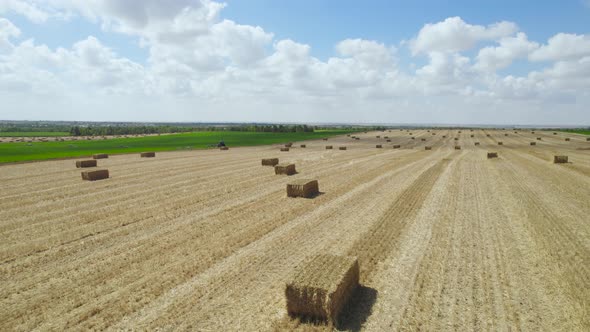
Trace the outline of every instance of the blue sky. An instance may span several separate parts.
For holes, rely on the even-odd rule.
[[[437,123],[538,123],[557,124],[590,123],[590,117],[586,107],[590,99],[590,0],[548,1],[425,1],[229,0],[222,3],[209,0],[151,0],[128,2],[113,0],[92,1],[0,0],[0,96],[9,108],[0,109],[0,118],[96,120],[249,121],[329,122],[336,118],[344,122]]]

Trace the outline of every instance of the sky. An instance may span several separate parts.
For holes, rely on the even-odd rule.
[[[544,125],[590,125],[590,0],[534,1],[357,0],[228,0],[224,2],[198,0],[0,0],[0,120],[130,121],[354,123]]]

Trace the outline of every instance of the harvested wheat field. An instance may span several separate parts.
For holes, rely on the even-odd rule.
[[[261,166],[261,159],[276,155],[281,145],[195,151],[161,152],[152,160],[139,162],[137,154],[110,156],[99,161],[100,167],[109,170],[109,178],[98,181],[83,181],[72,159],[0,166],[0,331],[160,330],[223,331],[343,330],[392,331],[589,331],[590,323],[590,144],[583,135],[540,131],[511,133],[507,137],[502,130],[425,130],[360,133],[361,141],[345,136],[330,138],[330,144],[348,147],[348,151],[326,150],[325,141],[306,141],[306,149],[296,148],[281,156],[281,163],[297,164],[297,175],[277,177],[271,168]],[[356,258],[360,282],[332,325],[288,314],[285,288],[306,262],[320,254]],[[290,198],[285,193],[286,184],[301,179],[318,180],[320,194],[311,198]],[[554,164],[555,155],[568,155],[568,163]],[[456,136],[460,139],[462,150],[454,150]],[[498,158],[487,159],[488,151],[498,152]],[[536,147],[528,145],[541,136]],[[387,134],[392,143],[378,137]]]

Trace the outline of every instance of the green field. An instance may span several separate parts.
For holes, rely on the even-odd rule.
[[[13,143],[0,143],[0,163],[27,161],[89,156],[96,153],[120,154],[147,151],[170,151],[192,149],[206,149],[210,145],[215,144],[222,140],[230,147],[264,145],[329,137],[353,132],[345,130],[326,130],[309,133],[277,133],[255,132],[198,132],[157,136],[86,141],[88,140],[57,142]]]
[[[569,133],[574,133],[586,135],[590,135],[590,129],[577,129],[573,130],[562,130]]]
[[[53,137],[70,136],[70,132],[1,132],[0,130],[0,137]]]

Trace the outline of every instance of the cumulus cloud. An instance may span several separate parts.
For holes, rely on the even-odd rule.
[[[508,67],[515,59],[525,58],[539,47],[538,43],[529,41],[525,33],[520,32],[515,37],[505,37],[501,38],[497,47],[487,47],[480,49],[478,54],[476,68],[486,71],[496,71],[496,70]]]
[[[410,41],[410,47],[414,55],[415,54],[434,52],[455,52],[464,51],[473,48],[479,41],[496,40],[514,34],[518,29],[515,23],[502,21],[488,26],[472,25],[465,22],[459,17],[450,17],[441,22],[433,24],[426,24],[419,32],[416,38]]]
[[[580,98],[589,98],[590,56],[585,35],[556,34],[541,46],[518,29],[515,23],[501,22],[485,25],[469,24],[457,16],[425,25],[407,45],[413,57],[427,57],[428,62],[416,68],[404,65],[414,59],[401,59],[397,48],[377,41],[362,39],[345,39],[334,45],[334,55],[326,59],[314,57],[312,46],[288,39],[277,40],[272,33],[259,27],[221,19],[219,13],[226,5],[209,0],[147,1],[90,0],[12,0],[10,9],[31,7],[44,14],[45,20],[78,16],[95,23],[107,33],[131,35],[148,51],[148,57],[141,63],[132,61],[110,47],[108,41],[89,36],[73,44],[52,49],[31,39],[20,41],[20,29],[6,19],[0,18],[0,92],[5,100],[33,100],[35,96],[45,96],[44,102],[76,100],[127,112],[137,101],[157,115],[156,105],[176,114],[192,114],[187,120],[213,120],[218,112],[237,120],[259,120],[318,121],[332,119],[347,121],[371,121],[377,114],[382,119],[395,115],[406,121],[418,121],[427,113],[433,122],[447,120],[434,116],[452,108],[459,114],[466,109],[489,110],[488,119],[495,119],[490,113],[500,105],[508,109],[517,103],[536,105]],[[545,67],[521,76],[513,75],[500,76],[497,71],[508,67],[517,59],[552,62]]]
[[[535,61],[556,61],[576,59],[586,56],[590,56],[590,35],[581,35],[560,33],[548,39],[548,44],[542,46],[529,56],[530,60]]]

